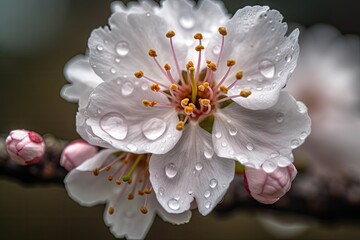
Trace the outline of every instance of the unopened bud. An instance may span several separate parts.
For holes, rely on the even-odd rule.
[[[62,166],[69,171],[75,168],[83,163],[83,162],[92,157],[97,153],[98,149],[94,146],[82,140],[75,140],[68,144],[64,149],[62,153],[60,161],[60,165]]]

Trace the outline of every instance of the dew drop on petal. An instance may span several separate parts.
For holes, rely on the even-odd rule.
[[[280,155],[279,152],[275,151],[277,152],[272,152],[270,155],[271,158],[275,158],[279,156]]]
[[[299,145],[299,141],[296,139],[295,139],[291,141],[290,144],[291,148],[294,149],[298,147]]]
[[[241,154],[237,154],[235,157],[241,164],[245,164],[244,163],[248,162],[248,157],[245,155]]]
[[[174,163],[169,163],[165,168],[165,173],[168,178],[174,178],[177,174],[177,168]]]
[[[113,68],[110,68],[110,72],[113,74],[117,73],[115,72],[117,71]]]
[[[278,123],[282,123],[284,120],[284,114],[281,112],[276,113],[276,117],[275,115],[276,120]]]
[[[130,143],[129,145],[128,143],[126,147],[130,150],[129,151],[133,152],[137,151],[137,147],[133,144]]]
[[[122,140],[126,138],[128,130],[128,125],[126,119],[122,114],[113,112],[111,113],[105,114],[101,119],[100,121],[100,125],[101,129],[113,138],[118,140]]]
[[[146,15],[148,17],[152,14],[149,12],[147,12]]]
[[[129,52],[129,48],[127,42],[123,41],[121,41],[116,45],[115,49],[117,54],[122,57],[126,56]]]
[[[103,46],[100,44],[99,43],[96,47],[96,48],[98,51],[102,51],[103,50]]]
[[[210,159],[211,159],[214,153],[212,150],[205,150],[204,153],[205,158]]]
[[[133,92],[134,88],[133,84],[129,82],[126,82],[122,85],[121,92],[123,96],[127,96],[131,94]]]
[[[221,145],[223,147],[227,147],[227,143],[226,142],[222,142]]]
[[[284,167],[288,166],[291,162],[292,161],[288,158],[283,156],[281,157],[277,160],[277,163],[279,167]]]
[[[115,62],[118,63],[120,63],[120,58],[115,58]]]
[[[212,205],[210,201],[206,201],[205,204],[205,208],[207,209],[211,208]]]
[[[267,173],[270,173],[274,171],[277,167],[277,166],[274,162],[266,160],[263,164],[262,166],[263,170]]]
[[[205,199],[206,198],[208,198],[212,195],[211,194],[209,190],[206,190],[204,194]]]
[[[221,48],[218,46],[214,46],[212,50],[215,55],[218,55],[220,52]]]
[[[177,200],[173,198],[169,200],[168,203],[169,208],[173,210],[178,210],[180,208],[180,204],[179,204],[178,200]]]
[[[237,134],[238,130],[234,127],[230,127],[229,132],[229,133],[231,136],[235,136]]]
[[[166,129],[166,123],[164,120],[157,118],[151,118],[142,125],[142,129],[143,133],[147,139],[151,140],[155,140],[159,138],[159,137],[163,135]]]
[[[158,191],[158,194],[161,196],[163,196],[165,192],[165,189],[162,187],[160,187]]]
[[[216,132],[218,133],[215,133],[215,137],[219,139],[220,137],[221,139],[222,135],[220,132]]]
[[[273,78],[275,74],[275,66],[273,62],[269,60],[265,59],[261,61],[260,62],[258,67],[261,74],[266,78]]]
[[[302,114],[307,112],[307,108],[305,104],[303,102],[299,101],[297,101],[297,109],[299,113],[303,113]]]
[[[195,23],[195,19],[191,16],[189,15],[184,15],[179,18],[179,22],[182,27],[186,29],[190,29],[194,27]]]
[[[192,195],[193,193],[192,189],[191,191],[190,189],[188,192],[189,195]]]
[[[292,55],[290,54],[288,55],[287,56],[286,54],[285,61],[289,63],[292,59]]]
[[[201,171],[203,169],[203,165],[199,162],[197,164],[196,162],[195,168],[197,171]]]
[[[129,210],[125,212],[125,218],[129,219],[134,217],[135,215],[136,214],[132,211]]]
[[[213,190],[216,186],[217,186],[218,182],[215,178],[214,178],[210,180],[209,185]]]
[[[253,144],[249,143],[246,145],[247,150],[252,151],[254,148]]]
[[[302,140],[305,140],[308,135],[307,132],[306,133],[305,131],[301,133],[299,138]]]
[[[145,83],[141,85],[142,90],[144,90],[144,91],[148,89],[148,84]]]

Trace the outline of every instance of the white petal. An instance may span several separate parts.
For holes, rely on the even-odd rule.
[[[85,130],[89,134],[96,134],[91,137],[85,136],[88,141],[92,143],[93,137],[97,137],[116,148],[135,153],[142,153],[146,152],[157,153],[164,153],[170,150],[176,144],[182,133],[175,128],[179,120],[176,112],[174,108],[164,107],[146,107],[142,104],[142,100],[147,99],[151,101],[155,100],[159,103],[169,103],[168,99],[163,95],[150,90],[146,81],[133,78],[120,78],[100,84],[91,94],[87,110],[78,113],[86,119],[86,124],[80,125],[81,131]],[[86,130],[87,126],[91,127],[91,131]]]
[[[108,27],[100,28],[93,31],[89,40],[88,44],[90,51],[90,63],[96,73],[104,80],[110,80],[120,76],[132,76],[134,72],[140,69],[144,71],[144,74],[161,82],[168,83],[161,70],[157,66],[152,58],[147,54],[150,48],[156,49],[158,56],[157,58],[162,67],[166,63],[170,64],[175,70],[175,65],[172,56],[169,40],[165,35],[170,30],[167,22],[163,19],[150,13],[140,13],[128,14],[121,12],[116,12],[111,17],[109,21],[110,28]],[[185,66],[185,57],[187,54],[187,49],[179,43],[174,47],[181,66]],[[173,75],[175,79],[180,79],[174,70]]]
[[[92,172],[94,168],[103,166],[104,161],[113,153],[117,151],[112,149],[101,151],[93,157],[86,161],[82,164],[76,168],[69,172],[64,181],[66,189],[69,195],[72,199],[76,201],[80,204],[84,206],[92,206],[106,201],[110,197],[112,193],[112,189],[114,184],[109,184],[106,178],[100,178],[103,176],[94,176]]]
[[[285,92],[281,92],[278,103],[274,106],[266,110],[250,110],[233,103],[216,113],[213,129],[213,139],[215,151],[219,156],[238,160],[243,164],[258,168],[267,160],[266,166],[270,169],[279,165],[283,167],[291,163],[291,151],[302,144],[307,136],[310,134],[310,128],[311,122],[304,105],[296,101],[292,96]]]
[[[243,70],[243,79],[237,83],[234,87],[229,90],[229,95],[238,95],[240,90],[247,89],[251,90],[252,94],[247,98],[236,98],[233,100],[244,107],[251,109],[265,109],[272,106],[277,102],[280,91],[283,88],[295,67],[299,51],[297,40],[299,31],[295,30],[287,37],[284,36],[287,31],[287,24],[282,22],[283,17],[277,10],[271,10],[267,7],[254,6],[256,7],[246,7],[237,11],[233,18],[225,24],[228,34],[225,38],[225,45],[223,55],[216,72],[217,82],[221,79],[227,69],[226,64],[226,59],[236,59],[236,64],[224,83],[229,86],[235,79],[235,73],[239,70]],[[207,59],[216,62],[219,54],[219,48],[221,44],[221,36],[217,34],[206,50]]]
[[[115,237],[119,238],[136,239],[144,239],[154,220],[155,216],[155,212],[156,208],[154,208],[152,203],[147,207],[148,211],[146,214],[141,213],[140,208],[144,203],[144,196],[135,195],[134,199],[128,201],[127,194],[122,194],[118,192],[112,196],[104,212],[104,219],[105,223],[109,226],[111,231]],[[152,202],[156,201],[154,194],[149,196],[148,202]],[[108,212],[109,207],[114,208],[114,212],[111,216]],[[131,187],[127,190],[131,192]]]
[[[61,91],[61,96],[66,100],[72,102],[76,102],[80,100],[80,106],[84,107],[87,103],[87,98],[95,87],[102,82],[101,78],[94,72],[89,63],[89,58],[83,55],[79,55],[74,57],[69,61],[67,63],[64,68],[64,74],[66,79],[71,83],[64,86]]]
[[[190,221],[192,214],[190,210],[185,212],[176,214],[172,213],[168,213],[158,202],[156,198],[157,206],[157,214],[165,221],[174,224],[179,225],[187,223]]]
[[[190,122],[188,127],[185,128],[183,136],[175,147],[166,154],[160,155],[152,155],[150,162],[150,177],[154,190],[161,205],[170,213],[180,213],[189,210],[191,203],[195,197],[200,213],[204,215],[208,214],[218,203],[221,200],[234,176],[234,162],[223,159],[214,154],[210,134],[198,126],[197,123]]]
[[[125,4],[123,2],[119,1],[113,1],[111,4],[111,8],[112,12],[119,12],[132,13],[136,13],[153,12],[154,8],[159,5],[154,1],[150,0],[141,0],[134,2],[132,1],[128,3],[127,3],[126,7]]]

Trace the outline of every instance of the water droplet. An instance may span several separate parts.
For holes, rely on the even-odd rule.
[[[161,196],[163,196],[165,192],[165,189],[161,187],[160,187],[158,191],[158,194]]]
[[[176,176],[177,172],[177,168],[174,163],[169,163],[165,168],[165,172],[168,178],[174,178]]]
[[[260,62],[258,67],[261,74],[266,78],[273,78],[275,74],[275,66],[273,62],[269,60],[266,59],[261,61]]]
[[[110,68],[110,72],[113,74],[117,73],[115,72],[117,71],[113,68]]]
[[[254,148],[253,144],[249,143],[246,145],[246,148],[250,151],[252,151]]]
[[[190,29],[194,27],[195,23],[195,21],[193,17],[189,15],[185,15],[180,17],[179,22],[182,27],[186,29]]]
[[[157,118],[152,118],[142,125],[142,129],[143,133],[147,139],[151,140],[155,140],[159,138],[159,137],[163,135],[166,129],[166,123],[164,120]]]
[[[191,191],[190,189],[188,192],[189,195],[192,195],[193,193],[192,189]]]
[[[299,141],[295,139],[291,141],[290,144],[291,148],[295,149],[296,148],[299,146]]]
[[[271,31],[275,31],[275,28],[273,27],[272,26]]]
[[[249,161],[248,160],[248,159],[246,155],[240,154],[238,154],[234,157],[242,164],[243,164]]]
[[[211,159],[214,153],[212,150],[207,151],[206,149],[204,152],[204,154],[205,158],[210,159]]]
[[[170,199],[168,202],[168,205],[170,209],[174,210],[178,210],[180,208],[180,204],[179,204],[178,200],[177,200],[173,198],[174,199]]]
[[[305,131],[301,133],[299,138],[302,140],[305,140],[308,135],[307,132],[306,133]]]
[[[180,198],[180,197],[177,193],[174,197],[175,200],[179,200]]]
[[[204,194],[205,199],[206,198],[208,198],[212,195],[211,194],[209,190],[206,190]]]
[[[289,63],[292,59],[292,55],[290,54],[285,57],[285,61]]]
[[[131,211],[129,210],[125,212],[125,218],[129,219],[134,217],[135,215],[134,211]]]
[[[120,63],[120,58],[115,58],[115,62],[118,63]]]
[[[97,111],[98,114],[101,114],[102,112],[99,108]]]
[[[218,46],[213,47],[213,50],[212,50],[215,55],[218,55],[220,52],[221,48]]]
[[[134,144],[129,143],[131,144],[127,144],[127,148],[132,152],[134,152],[138,149],[137,148]]]
[[[144,91],[148,89],[148,84],[145,83],[141,85],[142,90],[144,90]]]
[[[302,114],[307,112],[307,108],[305,104],[303,102],[299,101],[297,101],[297,108],[298,112],[302,113]]]
[[[274,162],[266,160],[263,164],[262,167],[265,172],[270,173],[274,171],[277,167],[277,166]]]
[[[271,158],[275,158],[279,156],[280,155],[279,152],[272,152],[270,155]]]
[[[231,136],[235,136],[237,134],[238,130],[234,127],[230,127],[229,132],[229,133]]]
[[[103,46],[99,44],[96,46],[96,48],[98,51],[102,51],[103,50]]]
[[[209,185],[210,187],[214,189],[217,185],[218,183],[218,181],[217,180],[213,178],[213,179],[210,180]]]
[[[203,165],[202,164],[198,162],[197,164],[196,162],[195,168],[197,171],[201,171],[203,169]]]
[[[206,206],[204,207],[208,209],[211,208],[212,205],[210,201],[206,201],[204,205]]]
[[[276,120],[278,123],[282,123],[284,120],[284,114],[281,112],[276,113],[276,117],[275,115]]]
[[[101,118],[100,122],[100,126],[102,130],[115,139],[122,140],[126,138],[128,130],[128,125],[125,117],[119,113],[112,112],[105,115]]]
[[[227,143],[225,142],[223,142],[221,143],[222,147],[226,147],[227,145]]]
[[[127,42],[123,41],[122,41],[117,44],[115,49],[118,55],[122,56],[122,57],[126,56],[129,52],[129,48]]]
[[[146,15],[148,17],[152,14],[149,12],[147,12]]]
[[[220,132],[216,132],[218,133],[215,133],[215,137],[219,139],[220,137],[221,139],[222,134]]]
[[[291,162],[292,161],[288,158],[283,156],[279,158],[277,162],[278,166],[280,167],[284,167],[288,166]]]
[[[133,92],[134,88],[133,84],[129,82],[126,82],[122,85],[121,92],[123,95],[123,96],[127,96],[131,94]]]

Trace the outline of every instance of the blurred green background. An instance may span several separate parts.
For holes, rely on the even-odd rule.
[[[75,127],[75,115],[78,105],[69,103],[59,97],[60,89],[66,82],[63,75],[64,64],[72,57],[86,51],[87,39],[94,28],[105,25],[110,14],[110,1],[68,0],[0,0],[0,104],[1,108],[0,123],[0,133],[6,134],[13,129],[23,128],[42,133],[51,133],[60,138],[69,140],[77,138]],[[0,178],[0,239],[114,239],[103,222],[103,206],[91,208],[83,208],[69,198],[64,189],[58,186],[26,188],[16,183]],[[157,218],[146,239],[277,239],[262,228],[256,218],[256,213],[237,211],[227,217],[220,217],[213,214],[204,218],[195,212],[190,224],[178,227],[167,224]],[[225,5],[231,14],[245,5],[267,5],[280,11],[287,22],[296,22],[308,27],[316,23],[325,23],[333,25],[344,34],[360,34],[360,23],[357,11],[357,1],[345,0],[340,1],[328,0],[313,0],[241,1],[225,0]],[[295,239],[353,239],[360,234],[360,229],[353,223],[346,223],[339,225],[324,226],[316,224]]]

